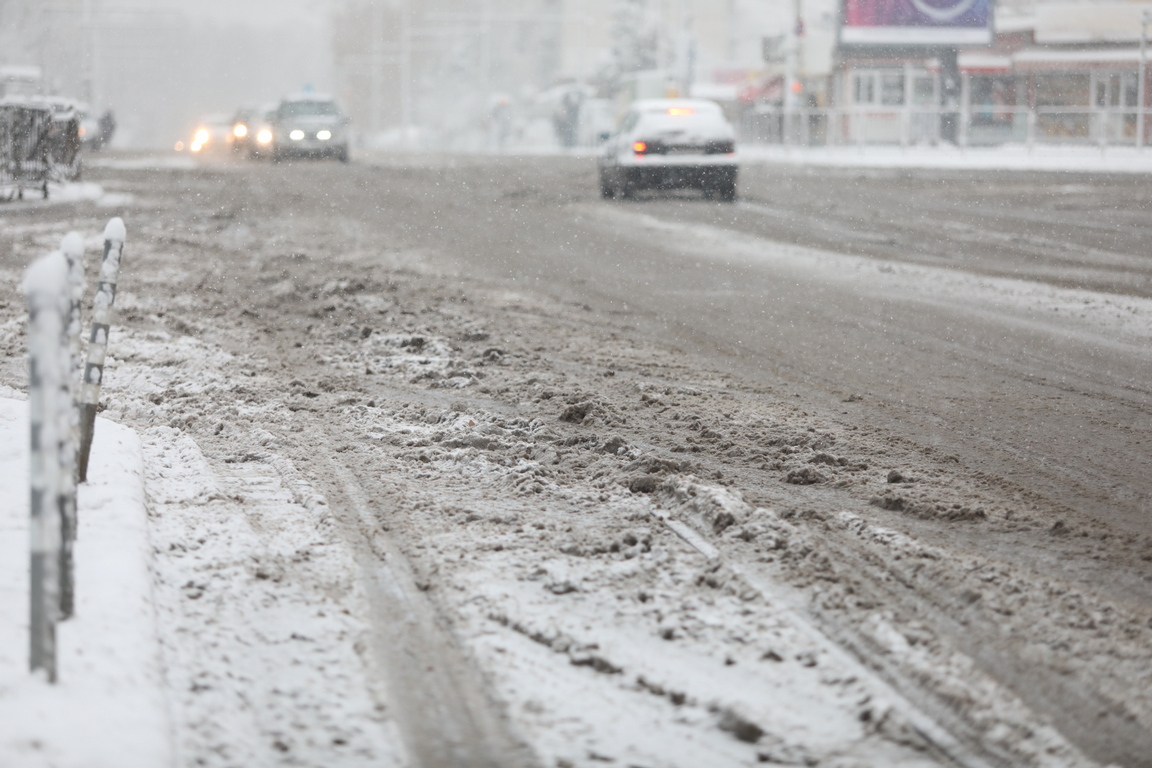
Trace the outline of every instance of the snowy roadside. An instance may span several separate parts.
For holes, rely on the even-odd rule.
[[[131,429],[102,419],[98,422],[89,483],[80,487],[79,506],[80,529],[76,548],[77,616],[58,627],[60,684],[53,686],[27,672],[28,620],[28,513],[27,476],[27,403],[0,398],[0,476],[5,478],[0,510],[0,765],[27,768],[62,766],[92,768],[157,768],[174,765],[171,714],[163,680],[149,560],[151,552],[145,507],[144,462],[140,441]]]
[[[287,764],[317,766],[402,766],[407,762],[384,717],[383,690],[370,691],[362,660],[365,629],[352,615],[359,597],[353,564],[328,524],[325,503],[287,464],[240,464],[235,472],[215,471],[192,441],[169,427],[152,428],[139,437],[131,428],[103,419],[98,421],[89,483],[80,487],[76,617],[58,626],[60,681],[55,687],[27,673],[27,494],[19,480],[27,476],[27,406],[16,399],[0,399],[0,476],[6,478],[0,508],[0,766],[26,768],[159,768],[178,765],[222,766]]]
[[[804,167],[837,167],[884,171],[917,169],[930,170],[1044,171],[1063,172],[1145,174],[1152,173],[1152,149],[1142,151],[1127,146],[1037,146],[1030,150],[1022,145],[991,147],[918,146],[914,147],[882,146],[792,147],[745,142],[739,145],[739,159],[746,164],[780,164]],[[553,157],[596,158],[603,152],[599,146],[570,148],[542,145],[509,147],[501,150],[450,152],[446,155],[501,155],[511,157]],[[426,157],[425,153],[375,149],[365,149],[356,153],[356,159],[374,165],[405,165],[417,157]],[[158,159],[152,160],[108,160],[104,168],[172,168],[195,167],[192,158]]]
[[[32,207],[41,207],[82,202],[91,202],[102,208],[117,208],[131,203],[133,199],[131,195],[117,192],[109,192],[99,183],[76,181],[78,182],[49,183],[49,194],[47,199],[43,199],[39,191],[26,191],[24,200],[8,204],[22,209]]]
[[[852,147],[788,147],[776,145],[743,144],[740,148],[740,159],[747,163],[785,164],[799,166],[856,168],[889,171],[903,169],[932,169],[1018,171],[1097,172],[1152,174],[1152,151],[1139,151],[1132,147],[1042,146],[1031,149],[1017,145],[987,148],[929,147],[911,147],[907,148],[880,146]]]

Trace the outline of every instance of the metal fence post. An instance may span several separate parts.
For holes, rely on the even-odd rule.
[[[122,253],[127,232],[122,220],[118,217],[109,221],[104,233],[104,252],[93,310],[92,332],[90,337],[86,364],[84,368],[80,402],[80,446],[78,460],[80,482],[86,481],[95,420],[102,382],[104,366]]]
[[[70,296],[67,262],[62,254],[54,253],[37,261],[28,270],[24,284],[28,305],[30,459],[29,464],[30,504],[30,667],[33,671],[44,670],[51,683],[57,679],[55,626],[61,615],[60,565],[63,561],[63,522],[60,502],[66,487],[60,447],[68,428],[68,416],[73,404],[61,394],[68,378],[66,346],[62,344]]]
[[[1145,143],[1145,123],[1146,117],[1145,110],[1147,97],[1146,93],[1147,61],[1146,55],[1147,45],[1147,32],[1149,24],[1152,23],[1152,12],[1146,10],[1142,12],[1138,71],[1137,120],[1136,143],[1138,150],[1142,150]]]

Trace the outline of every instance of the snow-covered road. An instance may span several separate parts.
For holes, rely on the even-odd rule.
[[[142,442],[157,639],[174,751],[184,765],[624,766],[1145,765],[1152,750],[1152,539],[1148,535],[1143,451],[1149,292],[1118,290],[1116,274],[1143,277],[1137,218],[1115,212],[1117,234],[1081,244],[1082,229],[972,227],[980,185],[967,178],[829,180],[826,231],[799,228],[824,182],[772,167],[746,181],[747,203],[733,207],[679,199],[612,205],[594,200],[593,169],[577,159],[387,158],[374,164],[156,168],[139,159],[93,172],[130,230],[105,388],[106,418],[135,429]],[[84,201],[3,212],[0,385],[23,386],[21,303],[15,289],[23,265],[73,227],[98,231],[110,210]],[[870,183],[877,199],[922,197],[936,222],[883,229],[865,215]],[[1038,216],[1033,198],[1069,200],[1043,178],[1003,176],[1020,194],[1013,212]],[[1076,184],[1115,190],[1121,182],[1079,178]],[[0,692],[3,707],[24,696],[16,686]]]

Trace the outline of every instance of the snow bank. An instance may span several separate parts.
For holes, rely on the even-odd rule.
[[[128,193],[106,191],[102,185],[91,182],[70,182],[66,183],[49,183],[49,198],[42,199],[39,190],[25,190],[25,200],[19,204],[22,208],[48,206],[64,203],[90,202],[102,208],[120,208],[135,203],[135,197]]]
[[[130,157],[117,156],[94,158],[86,160],[85,165],[92,168],[105,168],[117,170],[191,170],[198,167],[196,160],[190,156],[165,154],[159,155],[128,156]]]
[[[76,546],[77,614],[58,628],[59,682],[55,687],[28,673],[28,578],[27,403],[0,398],[0,475],[4,480],[0,501],[0,765],[27,768],[156,768],[174,765],[170,719],[164,694],[149,567],[150,556],[140,443],[133,430],[101,419],[97,424],[89,483],[79,489],[79,537]]]
[[[1152,173],[1152,151],[1140,151],[1132,147],[1040,146],[1031,149],[1021,145],[989,148],[923,147],[868,146],[864,147],[788,147],[776,145],[742,144],[739,151],[741,161],[748,163],[777,163],[793,165],[879,169],[936,169],[1139,173]]]

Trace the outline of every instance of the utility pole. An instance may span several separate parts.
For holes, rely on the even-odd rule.
[[[370,50],[370,128],[374,138],[382,129],[383,105],[383,71],[384,15],[383,0],[374,0],[372,7],[372,40]]]
[[[482,11],[482,52],[481,73],[485,96],[490,96],[493,89],[492,67],[493,51],[493,36],[494,32],[493,25],[492,0],[484,0]]]
[[[1146,63],[1147,33],[1149,24],[1152,23],[1152,12],[1145,10],[1142,14],[1138,73],[1137,122],[1136,144],[1138,149],[1143,149],[1145,141],[1145,125],[1146,117],[1145,112],[1147,93],[1146,81],[1147,69]]]
[[[786,144],[791,143],[791,130],[793,122],[793,116],[798,105],[798,89],[801,64],[801,41],[803,29],[801,0],[792,0],[792,10],[787,37],[787,54],[784,80],[782,137]]]
[[[94,0],[83,0],[82,9],[82,34],[83,40],[82,49],[83,53],[82,70],[82,90],[84,99],[92,109],[96,109],[95,98],[95,67],[96,45],[96,30],[94,21],[93,6]]]
[[[407,150],[409,143],[409,132],[412,121],[412,90],[411,86],[412,64],[412,33],[409,0],[401,0],[401,23],[400,27],[401,69],[400,77],[401,95],[401,147]]]

